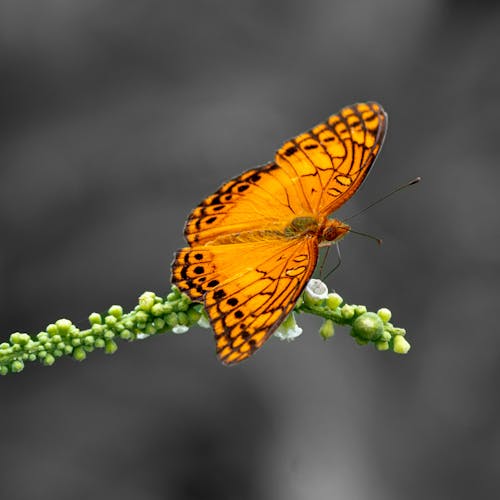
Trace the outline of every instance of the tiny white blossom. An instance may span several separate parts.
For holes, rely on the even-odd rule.
[[[285,340],[290,341],[294,340],[303,333],[302,328],[297,325],[294,314],[292,312],[283,322],[274,333],[275,336],[281,340]]]
[[[172,328],[172,332],[176,334],[182,334],[188,331],[189,330],[188,326],[184,325],[177,325]]]
[[[313,302],[317,302],[324,299],[328,298],[328,288],[325,283],[318,279],[310,279],[305,289],[305,293]]]
[[[197,323],[198,325],[199,326],[203,328],[210,328],[210,322],[207,316],[203,313]]]
[[[136,335],[136,339],[141,340],[148,338],[151,335],[143,333],[139,333]]]

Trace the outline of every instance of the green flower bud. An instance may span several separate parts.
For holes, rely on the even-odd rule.
[[[45,332],[39,332],[36,337],[39,342],[43,344],[47,342],[48,342],[49,338],[48,334]]]
[[[83,338],[83,343],[85,346],[89,346],[93,345],[95,341],[95,337],[91,335],[88,335]]]
[[[352,334],[357,338],[364,339],[368,341],[374,341],[379,339],[383,333],[383,322],[377,314],[371,312],[367,312],[356,318],[352,325]]]
[[[355,308],[355,315],[361,315],[367,312],[367,310],[366,306],[362,305],[356,305]]]
[[[54,364],[55,360],[54,356],[50,355],[52,354],[47,354],[43,360],[43,364],[47,366],[52,366],[50,365]]]
[[[88,320],[91,325],[102,324],[102,318],[100,314],[95,312],[94,312],[90,314]]]
[[[189,308],[191,304],[189,301],[185,300],[179,300],[176,307],[179,312],[186,312]]]
[[[151,313],[155,316],[162,316],[164,313],[164,308],[163,304],[159,303],[155,303],[152,307],[151,309]]]
[[[118,345],[112,340],[107,340],[105,344],[105,353],[108,354],[113,354],[118,349]]]
[[[390,310],[386,308],[380,308],[377,312],[378,316],[381,318],[384,323],[388,323],[390,320],[392,316],[392,314]]]
[[[172,312],[173,311],[173,307],[171,303],[166,303],[162,304],[162,310],[163,308],[162,314],[168,314]]]
[[[385,351],[389,349],[389,342],[384,340],[380,340],[375,342],[375,347],[376,345],[377,350],[381,351]]]
[[[152,323],[148,323],[146,326],[146,328],[144,330],[145,334],[149,335],[153,335],[157,333],[157,331],[155,327]]]
[[[72,325],[71,321],[67,319],[60,319],[56,321],[55,325],[57,326],[58,332],[59,334],[63,335],[63,336],[69,332]]]
[[[112,305],[108,310],[109,315],[113,316],[118,319],[120,319],[123,315],[123,308],[119,305]]]
[[[120,338],[124,340],[130,340],[133,338],[133,334],[130,330],[126,329],[121,332],[120,333]]]
[[[388,342],[389,341],[392,339],[392,335],[386,330],[384,330],[379,340]]]
[[[184,312],[179,312],[177,315],[178,324],[183,325],[187,325],[188,323],[188,317],[186,313]]]
[[[17,373],[21,372],[24,368],[24,364],[23,361],[19,360],[14,360],[11,364],[10,369],[13,373]]]
[[[8,368],[6,367],[8,366],[2,365],[0,367],[0,375],[3,376],[8,374],[9,372]]]
[[[46,334],[47,333],[52,336],[58,333],[58,328],[56,324],[50,324],[46,327]],[[45,333],[45,332],[39,332],[41,333]]]
[[[105,346],[105,342],[104,339],[100,338],[97,338],[94,344],[96,348],[103,348]]]
[[[332,320],[330,319],[326,319],[320,328],[319,332],[323,339],[326,340],[334,336],[335,331],[334,330],[334,324]]]
[[[79,346],[74,349],[72,354],[74,359],[78,361],[83,361],[86,357],[87,355],[83,347]]]
[[[326,300],[326,304],[331,310],[335,309],[341,305],[343,301],[343,298],[337,293],[330,293],[327,298]]]
[[[189,323],[195,323],[200,319],[201,315],[201,314],[198,310],[194,308],[190,308],[187,312],[187,315]]]
[[[355,310],[353,306],[346,304],[341,308],[341,314],[344,319],[351,319],[355,314]]]
[[[113,327],[118,321],[116,317],[112,315],[109,315],[104,318],[104,323],[109,327]]]
[[[168,327],[172,328],[174,326],[178,324],[177,314],[175,312],[171,312],[173,313],[168,314],[165,319],[168,326]]]
[[[153,325],[156,330],[159,331],[163,330],[165,326],[165,321],[161,318],[155,318],[153,321]]]
[[[142,311],[144,311],[149,312],[154,305],[155,303],[155,294],[152,292],[144,292],[139,298],[139,306]]]
[[[110,330],[106,330],[106,326],[102,324],[93,324],[90,329],[93,334],[97,336],[99,336],[104,333]]]
[[[409,351],[411,347],[407,340],[401,335],[397,335],[393,337],[393,351],[396,353],[401,354],[405,354]]]
[[[149,317],[146,313],[142,311],[138,311],[135,316],[136,320],[136,323],[147,323]]]

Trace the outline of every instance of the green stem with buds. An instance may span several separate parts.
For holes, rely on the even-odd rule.
[[[90,328],[81,330],[66,319],[59,319],[35,336],[19,332],[11,334],[8,342],[0,343],[0,375],[21,372],[24,368],[26,362],[37,360],[47,366],[54,364],[57,359],[66,356],[70,356],[79,361],[83,361],[89,353],[96,349],[103,349],[106,354],[113,354],[118,348],[117,340],[134,341],[169,332],[180,334],[197,324],[204,327],[210,326],[202,304],[191,301],[174,286],[169,294],[165,297],[158,296],[152,292],[145,292],[139,298],[138,305],[130,312],[124,313],[121,306],[115,305],[109,308],[106,314],[92,313],[89,317]],[[366,307],[344,304],[342,298],[337,294],[330,294],[323,300],[311,299],[306,292],[296,305],[295,310],[300,313],[310,313],[326,319],[319,332],[325,340],[334,334],[333,324],[351,326],[351,334],[359,344],[374,343],[378,350],[392,350],[397,353],[406,353],[411,347],[404,338],[405,333],[404,329],[394,327],[389,321],[391,314],[388,309],[381,309],[376,313],[367,312]]]

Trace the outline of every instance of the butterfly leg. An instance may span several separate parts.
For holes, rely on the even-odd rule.
[[[336,269],[340,267],[341,263],[342,262],[340,249],[339,242],[335,241],[337,242],[334,242],[337,252],[337,256],[338,260],[336,266],[335,264],[334,268],[329,271],[322,279],[324,280],[330,276]],[[321,271],[322,273],[322,269],[321,267]]]

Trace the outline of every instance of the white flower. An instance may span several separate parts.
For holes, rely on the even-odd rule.
[[[297,325],[293,311],[283,322],[274,333],[275,336],[281,340],[285,340],[290,341],[294,340],[302,334],[302,328]]]
[[[197,323],[198,325],[199,326],[203,328],[210,328],[210,322],[205,312],[203,312],[200,317]]]
[[[136,339],[141,340],[148,338],[151,335],[143,333],[139,333],[136,335]]]
[[[327,285],[318,279],[310,279],[306,287],[305,291],[305,295],[314,303],[316,303],[328,297],[328,289]]]
[[[176,325],[172,328],[172,332],[176,334],[182,334],[188,331],[189,330],[188,326],[184,325],[178,325],[180,324]]]

